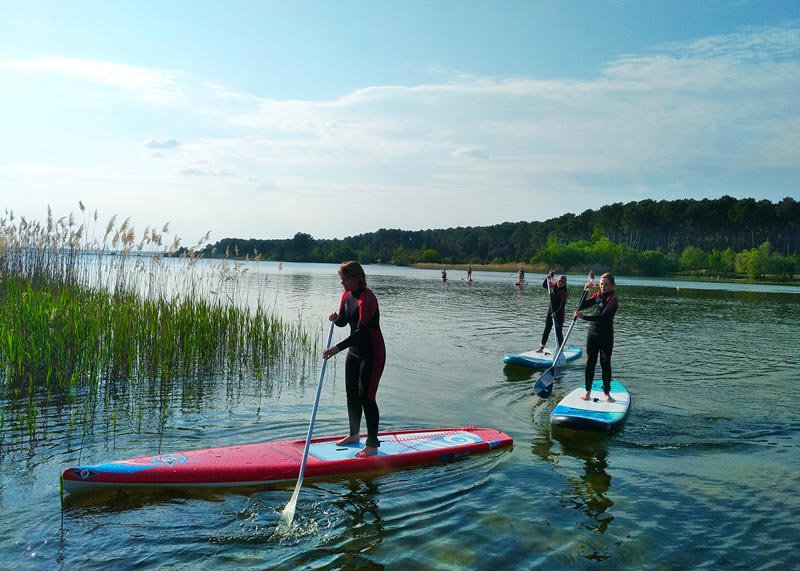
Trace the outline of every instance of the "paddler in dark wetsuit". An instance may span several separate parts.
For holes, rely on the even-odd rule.
[[[549,290],[550,299],[546,321],[539,348],[534,352],[542,352],[546,346],[549,335],[554,325],[557,340],[559,348],[563,343],[563,327],[567,297],[566,276],[561,274],[554,282],[555,269],[551,269],[550,273],[545,277],[543,282],[542,287]]]
[[[606,273],[601,276],[599,284],[600,290],[585,300],[573,316],[589,322],[586,345],[587,360],[585,371],[585,383],[586,395],[580,398],[584,400],[590,400],[591,392],[597,361],[599,355],[602,372],[603,389],[606,402],[615,402],[610,395],[610,385],[612,377],[611,360],[614,343],[614,333],[613,320],[618,307],[618,298],[614,292],[615,284],[614,276],[610,273]],[[590,314],[584,314],[581,310],[594,307],[594,312]],[[590,281],[586,289],[592,287]]]
[[[336,443],[342,445],[359,443],[362,411],[365,418],[368,436],[365,447],[355,454],[360,457],[377,454],[380,443],[378,439],[379,411],[376,401],[376,394],[385,363],[385,346],[379,323],[379,309],[377,299],[373,292],[368,288],[363,268],[356,261],[342,263],[338,271],[344,290],[338,311],[330,314],[328,319],[340,327],[350,324],[350,335],[334,346],[323,351],[323,357],[328,358],[345,349],[349,349],[345,365],[345,378],[349,424],[349,435]]]

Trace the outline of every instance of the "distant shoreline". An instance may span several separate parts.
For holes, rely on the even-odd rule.
[[[526,272],[545,273],[549,271],[544,264],[536,265],[528,265],[521,263],[491,264],[471,264],[473,271],[513,272],[517,273],[521,265],[524,267]],[[410,267],[422,269],[435,269],[462,270],[466,271],[470,264],[451,264],[421,263],[412,263]]]
[[[745,283],[763,284],[767,283],[775,285],[800,286],[800,279],[790,280],[767,279],[759,280],[750,280],[739,277],[718,277],[691,275],[680,273],[673,273],[660,276],[636,276],[640,277],[651,277],[678,280],[705,282]],[[518,263],[494,264],[472,264],[473,271],[484,271],[517,273],[521,265],[525,267],[526,274],[531,274],[544,276],[549,270],[545,264],[533,265]],[[466,270],[469,264],[413,263],[409,267],[422,269],[451,270]],[[575,270],[570,270],[570,273],[579,273]],[[596,270],[596,276],[599,280],[599,275]],[[558,271],[556,273],[568,273]]]

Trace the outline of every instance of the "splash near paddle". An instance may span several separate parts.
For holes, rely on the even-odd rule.
[[[77,466],[66,469],[61,476],[63,491],[72,493],[96,489],[135,488],[204,488],[252,486],[297,480],[306,441],[301,439],[241,445],[145,456],[92,465]],[[511,446],[514,440],[506,434],[491,428],[466,427],[384,432],[379,434],[380,445],[378,454],[366,457],[355,457],[364,444],[336,445],[342,436],[314,438],[310,443],[305,472],[305,478],[335,477],[368,472],[376,472],[452,461],[471,455]]]

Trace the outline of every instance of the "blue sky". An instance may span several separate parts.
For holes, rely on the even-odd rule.
[[[800,193],[800,1],[780,1],[424,1],[70,1],[0,1],[0,210],[43,222],[49,205],[57,217],[78,211],[79,200],[104,223],[114,215],[129,217],[139,232],[169,223],[169,232],[190,246],[203,237],[288,238],[301,231],[318,238],[340,238],[384,228],[418,229],[490,225],[506,221],[542,220],[615,202],[729,196],[774,200]]]

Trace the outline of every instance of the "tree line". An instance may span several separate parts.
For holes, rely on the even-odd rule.
[[[315,239],[310,234],[297,232],[293,238],[272,240],[227,238],[206,246],[201,252],[204,256],[283,261],[336,263],[351,259],[366,263],[388,263],[402,265],[433,263],[445,265],[526,263],[532,265],[542,264],[566,270],[589,266],[608,269],[619,273],[658,276],[681,271],[718,276],[742,274],[757,280],[768,274],[791,280],[799,265],[798,256],[800,245],[800,204],[790,196],[775,202],[750,198],[736,199],[726,195],[717,199],[644,200],[606,205],[596,210],[589,209],[577,215],[570,213],[541,222],[506,222],[490,226],[421,230],[384,229],[340,239]]]

